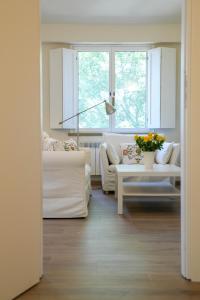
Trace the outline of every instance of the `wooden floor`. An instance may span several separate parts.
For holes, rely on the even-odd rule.
[[[180,274],[180,221],[179,212],[180,208],[178,200],[150,199],[144,199],[126,200],[124,216],[117,216],[116,202],[113,195],[104,195],[97,187],[93,192],[93,196],[89,208],[89,215],[88,219],[44,220],[44,276],[41,283],[19,297],[18,300],[128,300],[200,300],[200,284],[191,283],[183,279]]]

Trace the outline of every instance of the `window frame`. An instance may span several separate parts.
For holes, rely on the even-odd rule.
[[[115,76],[112,75],[115,74],[114,56],[116,51],[120,52],[121,51],[127,52],[132,51],[132,52],[141,51],[148,52],[148,50],[152,49],[154,45],[138,44],[131,45],[117,44],[73,44],[72,48],[77,51],[76,69],[75,74],[75,93],[76,97],[75,101],[76,103],[76,107],[78,107],[78,96],[79,76],[78,72],[79,68],[78,63],[78,52],[96,52],[100,51],[109,52],[109,62],[110,66],[109,71],[111,71],[111,74],[109,74],[109,91],[113,91],[115,87]],[[148,94],[148,85],[147,87],[148,79],[148,62],[146,65],[146,106],[145,108],[146,112],[145,116],[145,120],[146,128],[114,128],[115,124],[114,115],[109,116],[109,128],[80,128],[80,132],[85,133],[101,133],[105,132],[124,133],[144,133],[149,132],[150,129],[147,127],[148,121],[148,100],[147,102]],[[109,101],[111,101],[112,96],[109,96]],[[148,54],[147,57],[148,60]]]

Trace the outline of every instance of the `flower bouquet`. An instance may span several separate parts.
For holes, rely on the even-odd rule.
[[[144,155],[144,164],[148,169],[153,167],[155,152],[156,150],[160,150],[163,148],[163,144],[165,140],[165,136],[157,134],[158,133],[150,133],[147,135],[140,135],[142,136],[135,135],[135,141],[139,148],[143,151]]]

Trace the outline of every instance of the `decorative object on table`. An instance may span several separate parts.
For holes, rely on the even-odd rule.
[[[91,109],[104,103],[105,103],[105,110],[107,115],[111,115],[111,114],[115,113],[116,110],[114,106],[105,100],[104,101],[97,103],[97,104],[90,107],[84,110],[77,113],[78,114],[73,115],[70,117],[66,119],[59,122],[59,125],[61,125],[66,122],[73,118],[77,117],[77,150],[79,150],[79,115],[86,112]]]
[[[165,140],[165,137],[156,133],[149,133],[148,135],[140,136],[137,135],[134,137],[137,145],[143,151],[144,155],[144,164],[147,169],[152,169],[154,163],[155,153],[156,150],[160,150],[163,148],[163,144]]]
[[[68,139],[70,140],[67,140],[63,142],[65,152],[66,151],[77,151],[78,149],[76,141],[72,139]]]
[[[122,163],[125,164],[136,164],[141,162],[143,158],[143,154],[141,149],[140,149],[136,143],[122,143],[120,144],[122,159]]]

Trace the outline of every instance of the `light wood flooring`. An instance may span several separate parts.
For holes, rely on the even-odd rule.
[[[180,220],[179,213],[180,209],[179,200],[167,199],[140,198],[126,201],[124,206],[125,215],[117,216],[117,206],[113,194],[105,195],[96,187],[93,191],[93,196],[89,206],[89,217],[85,219],[44,220],[44,276],[41,283],[16,299],[21,300],[129,300],[200,300],[200,284],[190,282],[183,279],[180,274]]]

